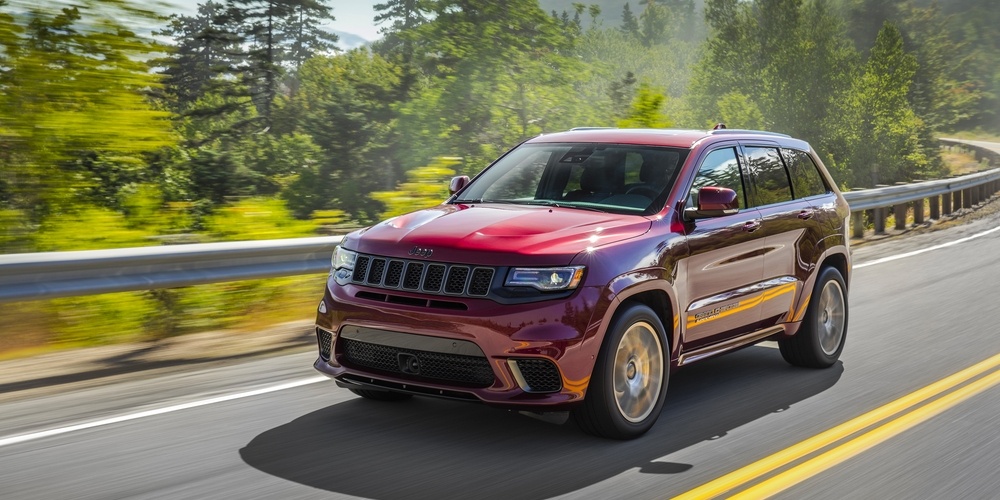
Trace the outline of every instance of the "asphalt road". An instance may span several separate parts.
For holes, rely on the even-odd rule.
[[[840,362],[829,370],[793,369],[772,346],[757,346],[691,366],[671,376],[667,405],[653,431],[636,441],[618,442],[589,437],[570,423],[559,425],[484,406],[417,398],[402,404],[366,401],[315,377],[312,350],[149,378],[140,376],[109,384],[64,392],[9,398],[0,403],[0,499],[211,498],[506,498],[670,498],[789,448],[1000,353],[1000,231],[895,260],[886,259],[975,235],[1000,226],[996,216],[967,225],[857,249],[850,295],[851,314],[847,345]],[[813,458],[820,463],[777,493],[777,498],[1000,498],[1000,384],[990,386],[878,442],[865,433],[914,412],[910,407],[854,432],[768,474],[738,484],[727,495],[762,482]],[[842,444],[860,443],[861,451],[840,461],[826,458]],[[304,385],[271,391],[287,381]],[[114,422],[105,419],[123,416],[131,419]],[[974,376],[979,381],[996,370]]]

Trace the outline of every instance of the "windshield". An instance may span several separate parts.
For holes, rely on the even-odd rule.
[[[618,213],[653,214],[661,208],[678,171],[686,156],[688,150],[661,147],[590,143],[586,144],[525,144],[512,151],[478,176],[452,203],[508,203],[544,205],[596,210]]]

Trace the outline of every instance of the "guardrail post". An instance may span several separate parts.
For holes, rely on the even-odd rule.
[[[948,192],[950,193],[945,193],[941,196],[942,214],[947,215],[951,214],[952,210],[952,193]]]
[[[902,230],[906,228],[906,218],[908,206],[908,203],[903,203],[894,206],[893,208],[895,219],[895,229]]]
[[[964,208],[971,209],[973,205],[972,196],[972,188],[968,188],[962,191],[962,207]]]
[[[858,238],[863,238],[865,229],[864,224],[864,211],[857,211],[852,213],[852,222],[853,228],[852,227],[853,234],[852,232],[853,237]]]
[[[952,205],[953,211],[957,211],[961,209],[963,205],[963,195],[962,197],[963,192],[961,190],[957,190],[952,192],[952,198],[953,202]]]
[[[925,203],[924,199],[919,199],[914,201],[913,205],[914,223],[915,225],[924,224],[924,215]]]
[[[930,212],[930,220],[939,220],[941,213],[940,208],[941,196],[933,196],[929,198]]]
[[[884,207],[874,208],[874,230],[875,234],[880,235],[885,234],[886,210]]]

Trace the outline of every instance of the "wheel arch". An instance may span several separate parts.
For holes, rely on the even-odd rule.
[[[611,292],[615,294],[615,300],[605,313],[602,322],[602,343],[607,334],[607,329],[616,313],[631,304],[638,303],[645,305],[654,311],[664,327],[669,353],[670,363],[674,364],[679,354],[679,314],[676,297],[672,289],[666,280],[659,279],[635,282],[629,286],[617,291],[612,287]]]

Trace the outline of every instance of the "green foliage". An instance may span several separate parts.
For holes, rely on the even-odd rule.
[[[281,200],[268,198],[248,198],[219,208],[206,218],[204,224],[206,232],[217,240],[256,240],[314,236],[317,224],[313,221],[296,220]]]
[[[902,35],[896,26],[886,23],[878,35],[862,74],[854,83],[850,91],[842,101],[838,114],[840,121],[835,137],[838,143],[834,148],[835,166],[848,175],[850,185],[871,187],[877,184],[901,181],[927,173],[935,165],[919,146],[924,125],[909,105],[908,98],[910,86],[917,69],[916,58],[903,50]]]
[[[567,30],[564,24],[543,12],[535,0],[519,0],[501,3],[483,0],[463,1],[447,1],[436,2],[433,19],[416,29],[415,34],[426,41],[424,56],[420,64],[428,78],[402,110],[401,126],[412,136],[407,140],[428,152],[443,152],[468,158],[467,164],[482,167],[512,144],[565,123],[574,114],[572,81],[586,72],[569,55],[574,43],[576,30]],[[426,161],[430,156],[421,155],[420,161]]]
[[[358,49],[342,55],[309,59],[300,72],[302,81],[298,94],[283,104],[279,114],[282,120],[307,134],[319,149],[316,161],[306,162],[296,166],[296,177],[283,194],[298,217],[306,217],[315,210],[341,208],[357,220],[372,220],[376,215],[379,207],[367,195],[375,189],[391,187],[400,176],[395,166],[393,146],[396,139],[394,128],[396,116],[393,104],[400,81],[399,67],[365,49]]]
[[[115,162],[142,165],[142,154],[175,142],[167,112],[153,109],[144,93],[159,87],[158,79],[145,63],[160,47],[152,41],[128,30],[128,23],[153,21],[154,15],[119,1],[87,0],[57,11],[48,3],[35,4],[22,18],[0,13],[0,43],[3,49],[0,64],[0,139],[3,203],[37,221],[56,206],[72,204],[75,191],[90,184],[91,178],[69,174],[64,166],[72,166],[82,152],[95,152],[115,158]]]
[[[618,126],[624,128],[669,128],[673,124],[663,112],[666,96],[660,91],[651,87],[643,82],[639,87],[627,116],[617,122]]]
[[[717,102],[721,122],[732,128],[739,128],[755,130],[764,129],[764,116],[757,104],[748,96],[742,93],[735,91],[722,95]]]
[[[131,223],[119,212],[102,207],[85,205],[51,215],[40,225],[35,238],[37,251],[89,250],[145,246],[159,244],[149,237],[157,232],[155,227],[141,227]]]
[[[386,209],[379,215],[383,218],[392,217],[423,208],[431,207],[439,204],[449,197],[448,188],[450,179],[457,172],[453,169],[461,162],[458,158],[444,157],[437,157],[428,165],[411,170],[406,175],[408,180],[400,184],[395,191],[388,191],[374,192],[371,196],[385,205]]]

